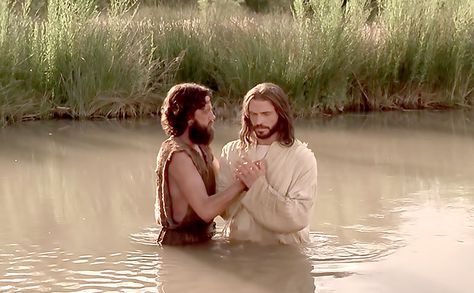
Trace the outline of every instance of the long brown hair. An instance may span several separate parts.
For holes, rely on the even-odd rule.
[[[182,83],[174,86],[169,90],[161,108],[161,125],[166,134],[172,136],[179,136],[184,133],[184,132],[188,126],[188,120],[190,119],[197,109],[203,108],[206,104],[206,96],[212,97],[211,90],[203,86],[193,83]]]
[[[255,139],[249,115],[249,104],[252,99],[265,100],[271,102],[275,109],[278,115],[278,119],[277,123],[278,127],[278,137],[277,139],[280,144],[284,146],[289,146],[293,145],[295,139],[294,134],[294,127],[293,116],[288,97],[281,87],[272,83],[262,83],[257,85],[247,92],[243,100],[241,122],[242,126],[240,132],[240,144],[241,148],[246,149],[255,141]]]

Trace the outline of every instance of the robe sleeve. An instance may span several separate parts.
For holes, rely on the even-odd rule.
[[[305,163],[305,168],[298,172],[296,170],[294,175],[288,175],[293,177],[289,188],[286,193],[279,192],[273,188],[264,176],[260,177],[251,187],[242,201],[243,206],[247,209],[254,219],[258,223],[267,229],[277,233],[290,233],[299,231],[309,225],[309,218],[316,191],[317,173],[317,168],[315,159]]]
[[[219,170],[217,178],[217,192],[221,192],[227,188],[235,181],[231,164],[231,160],[229,156],[229,149],[230,145],[228,144],[222,148],[221,155],[219,161]],[[229,218],[230,211],[227,209],[222,212],[220,216],[226,220]]]

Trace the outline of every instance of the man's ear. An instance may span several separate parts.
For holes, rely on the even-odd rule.
[[[193,124],[195,120],[194,113],[193,114],[189,114],[187,117],[187,122],[188,126],[192,125]]]

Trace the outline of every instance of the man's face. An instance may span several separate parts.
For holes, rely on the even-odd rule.
[[[215,118],[213,111],[211,102],[210,97],[206,97],[206,104],[203,108],[196,110],[194,114],[194,118],[191,123],[189,127],[189,138],[193,143],[198,144],[202,144],[206,145],[210,144],[213,139],[214,134],[214,130],[213,125]]]
[[[257,138],[261,140],[266,140],[270,139],[270,143],[277,138],[278,122],[278,115],[273,105],[270,101],[252,99],[249,103],[248,107],[252,130],[254,131]]]

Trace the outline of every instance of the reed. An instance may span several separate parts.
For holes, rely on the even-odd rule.
[[[375,111],[379,110],[466,107],[471,106],[474,94],[474,2],[458,0],[434,1],[383,0],[375,16],[367,9],[365,0],[351,0],[342,12],[339,2],[328,0],[294,1],[291,12],[258,14],[250,11],[232,1],[203,1],[185,8],[165,6],[139,8],[136,0],[113,0],[109,10],[99,11],[92,0],[50,0],[44,16],[38,16],[31,12],[31,1],[23,1],[21,5],[4,2],[0,3],[0,121],[4,123],[11,121],[60,117],[83,118],[106,117],[132,117],[156,115],[164,93],[175,83],[189,81],[205,84],[215,91],[216,102],[223,115],[235,115],[235,107],[248,89],[259,82],[272,81],[281,85],[289,94],[298,116],[310,116],[322,113],[337,113],[351,111]]]
[[[16,9],[12,2],[0,4],[0,65],[2,69],[0,73],[0,119],[4,124],[11,121],[57,117],[82,118],[107,117],[136,117],[156,112],[162,100],[153,92],[157,87],[155,77],[161,75],[163,83],[168,81],[167,73],[170,65],[166,62],[159,62],[153,58],[154,47],[152,35],[152,22],[147,19],[134,20],[131,9],[133,1],[112,1],[112,8],[106,16],[97,11],[93,0],[50,0],[45,17],[32,16],[29,9],[31,1],[24,3],[20,11]]]

